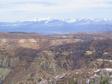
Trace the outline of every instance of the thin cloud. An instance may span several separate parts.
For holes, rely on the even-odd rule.
[[[28,2],[18,2],[12,3],[16,5],[27,4],[32,4],[45,6],[51,6],[56,4],[54,3],[42,1],[30,1]]]
[[[35,17],[40,18],[45,18],[49,17],[54,18],[59,17],[57,18],[64,17],[62,18],[81,17],[89,17],[91,16],[96,18],[98,17],[99,19],[99,16],[104,17],[104,18],[108,16],[108,17],[111,16],[112,12],[112,6],[110,2],[112,1],[110,0],[68,0],[70,1],[66,0],[0,0],[1,4],[0,2],[0,20],[1,18],[4,19],[2,18],[9,20],[11,19],[8,18],[12,18],[11,21],[12,19],[14,20],[18,20],[20,18],[21,21],[21,18],[20,17],[22,17],[22,19],[27,19],[28,17],[28,19],[32,18],[31,19]],[[109,13],[107,12],[108,10],[109,12]],[[5,18],[6,16],[7,18]]]

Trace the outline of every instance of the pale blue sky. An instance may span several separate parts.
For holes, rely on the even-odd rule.
[[[46,18],[54,18],[63,19],[67,19],[78,18],[76,19],[85,18],[97,18],[102,19],[106,18],[108,19],[112,18],[112,0],[0,0],[0,21],[20,21],[29,20],[33,20],[37,18],[41,19]]]

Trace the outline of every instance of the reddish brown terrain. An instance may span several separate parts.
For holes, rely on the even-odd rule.
[[[49,35],[41,35],[34,33],[0,33],[0,84],[112,84],[112,78],[111,80],[112,74],[112,33],[81,33],[69,34]]]

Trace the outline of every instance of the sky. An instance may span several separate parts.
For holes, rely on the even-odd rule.
[[[88,18],[95,19],[93,18],[104,19],[108,19],[112,18],[112,0],[0,0],[0,21],[24,21],[40,19],[75,19],[73,18],[79,19],[84,18]]]

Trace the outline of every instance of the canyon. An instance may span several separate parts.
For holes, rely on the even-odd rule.
[[[10,33],[0,33],[0,84],[111,84],[112,68],[112,33],[108,32],[102,33],[80,33],[64,34],[42,35],[35,33],[28,33],[12,32]],[[109,83],[104,83],[104,82],[108,82]]]

